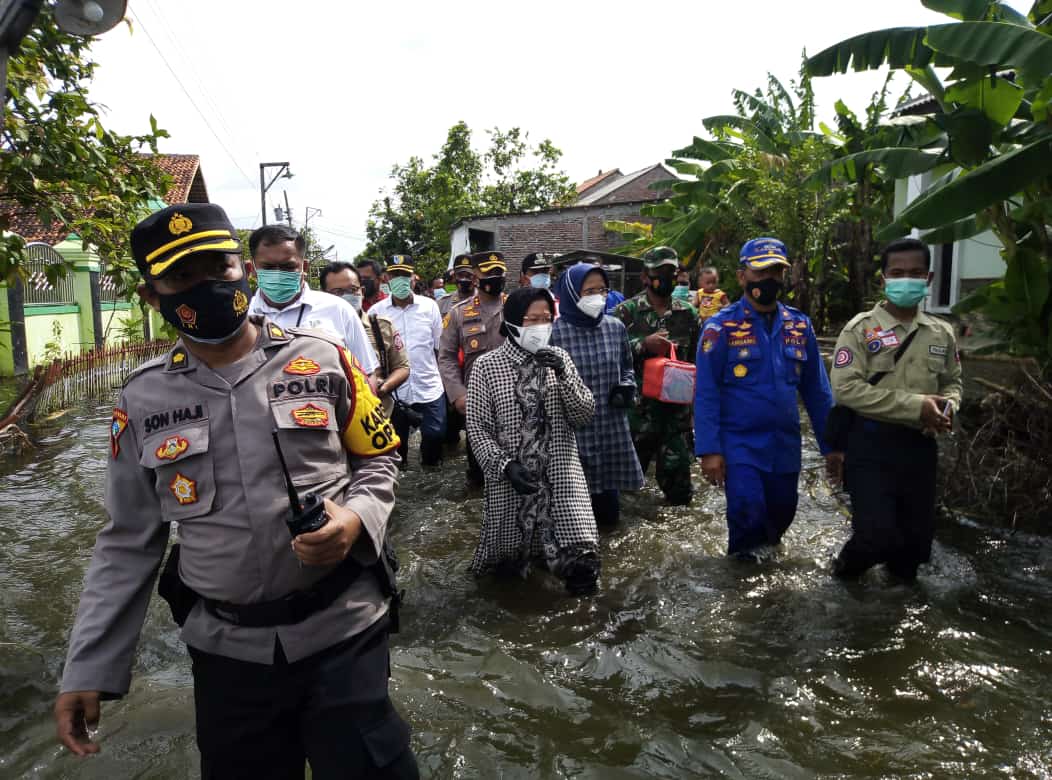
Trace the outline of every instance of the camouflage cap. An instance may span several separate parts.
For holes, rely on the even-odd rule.
[[[665,265],[670,266],[675,269],[679,268],[679,260],[678,255],[673,248],[666,246],[659,246],[651,249],[644,253],[642,258],[645,268],[650,269],[655,269]]]

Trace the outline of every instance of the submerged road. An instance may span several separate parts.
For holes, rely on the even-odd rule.
[[[571,599],[544,573],[523,582],[477,582],[466,573],[481,520],[481,498],[464,492],[462,447],[439,471],[422,472],[413,446],[413,469],[403,474],[392,528],[408,593],[401,633],[392,639],[392,696],[414,729],[414,745],[424,778],[848,778],[1052,778],[1052,540],[961,522],[939,528],[934,560],[914,587],[890,583],[879,570],[847,587],[828,575],[828,560],[846,536],[846,519],[821,479],[818,452],[807,449],[801,509],[778,558],[760,566],[726,561],[722,495],[703,488],[691,508],[666,508],[656,488],[626,497],[623,524],[603,537],[601,592],[589,599]],[[154,598],[142,637],[132,691],[122,702],[104,704],[100,756],[82,762],[62,753],[54,741],[50,712],[81,581],[95,536],[104,522],[102,496],[110,407],[84,407],[33,431],[42,446],[19,459],[0,462],[0,778],[197,778],[190,664],[163,602]]]

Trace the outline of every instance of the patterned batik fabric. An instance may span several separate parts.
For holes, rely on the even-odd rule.
[[[535,530],[527,548],[530,559],[541,558],[558,575],[582,551],[598,551],[598,536],[587,485],[578,455],[574,430],[588,423],[594,412],[594,398],[578,374],[568,353],[557,347],[551,348],[564,358],[566,369],[560,378],[550,369],[539,369],[534,363],[531,370],[544,375],[537,388],[548,433],[540,435],[535,428],[541,415],[525,415],[516,394],[522,365],[533,357],[510,341],[479,358],[468,381],[466,426],[473,451],[485,475],[483,523],[478,544],[469,569],[479,575],[511,567],[517,570],[526,541],[521,510],[527,498],[516,493],[503,473],[508,461],[517,460],[532,469],[522,458],[534,459],[533,450],[543,443],[547,460],[539,477],[548,492],[546,511],[539,504],[526,510]],[[545,551],[545,538],[552,549]]]

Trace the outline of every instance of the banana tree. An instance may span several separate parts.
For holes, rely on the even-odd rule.
[[[921,0],[926,7],[950,16],[955,22],[924,27],[881,30],[856,36],[826,49],[808,60],[806,70],[815,76],[888,66],[905,72],[926,89],[939,106],[939,112],[921,122],[925,143],[898,142],[846,156],[839,165],[877,165],[896,175],[933,171],[944,175],[879,232],[877,238],[885,240],[923,229],[922,239],[931,243],[969,238],[989,229],[999,238],[1006,267],[1005,277],[973,293],[958,306],[958,311],[980,310],[999,327],[1003,346],[1017,353],[1035,356],[1047,366],[1052,358],[1052,249],[1052,124],[1048,107],[1052,96],[1052,0],[1036,0],[1026,16],[1001,2],[978,0]],[[952,68],[944,83],[936,74],[935,67]],[[827,173],[842,176],[845,168]]]

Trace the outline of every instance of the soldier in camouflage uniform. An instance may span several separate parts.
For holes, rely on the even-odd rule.
[[[643,256],[645,268],[642,277],[645,288],[642,292],[618,305],[613,314],[626,325],[634,357],[635,378],[641,393],[645,359],[670,355],[670,345],[675,344],[677,359],[692,361],[697,345],[700,328],[696,311],[689,303],[672,297],[679,262],[676,252],[668,247],[656,247]],[[670,404],[640,396],[639,404],[629,411],[629,421],[637,456],[645,473],[652,459],[656,461],[656,481],[671,505],[687,505],[693,496],[690,468],[693,459],[691,405]]]

